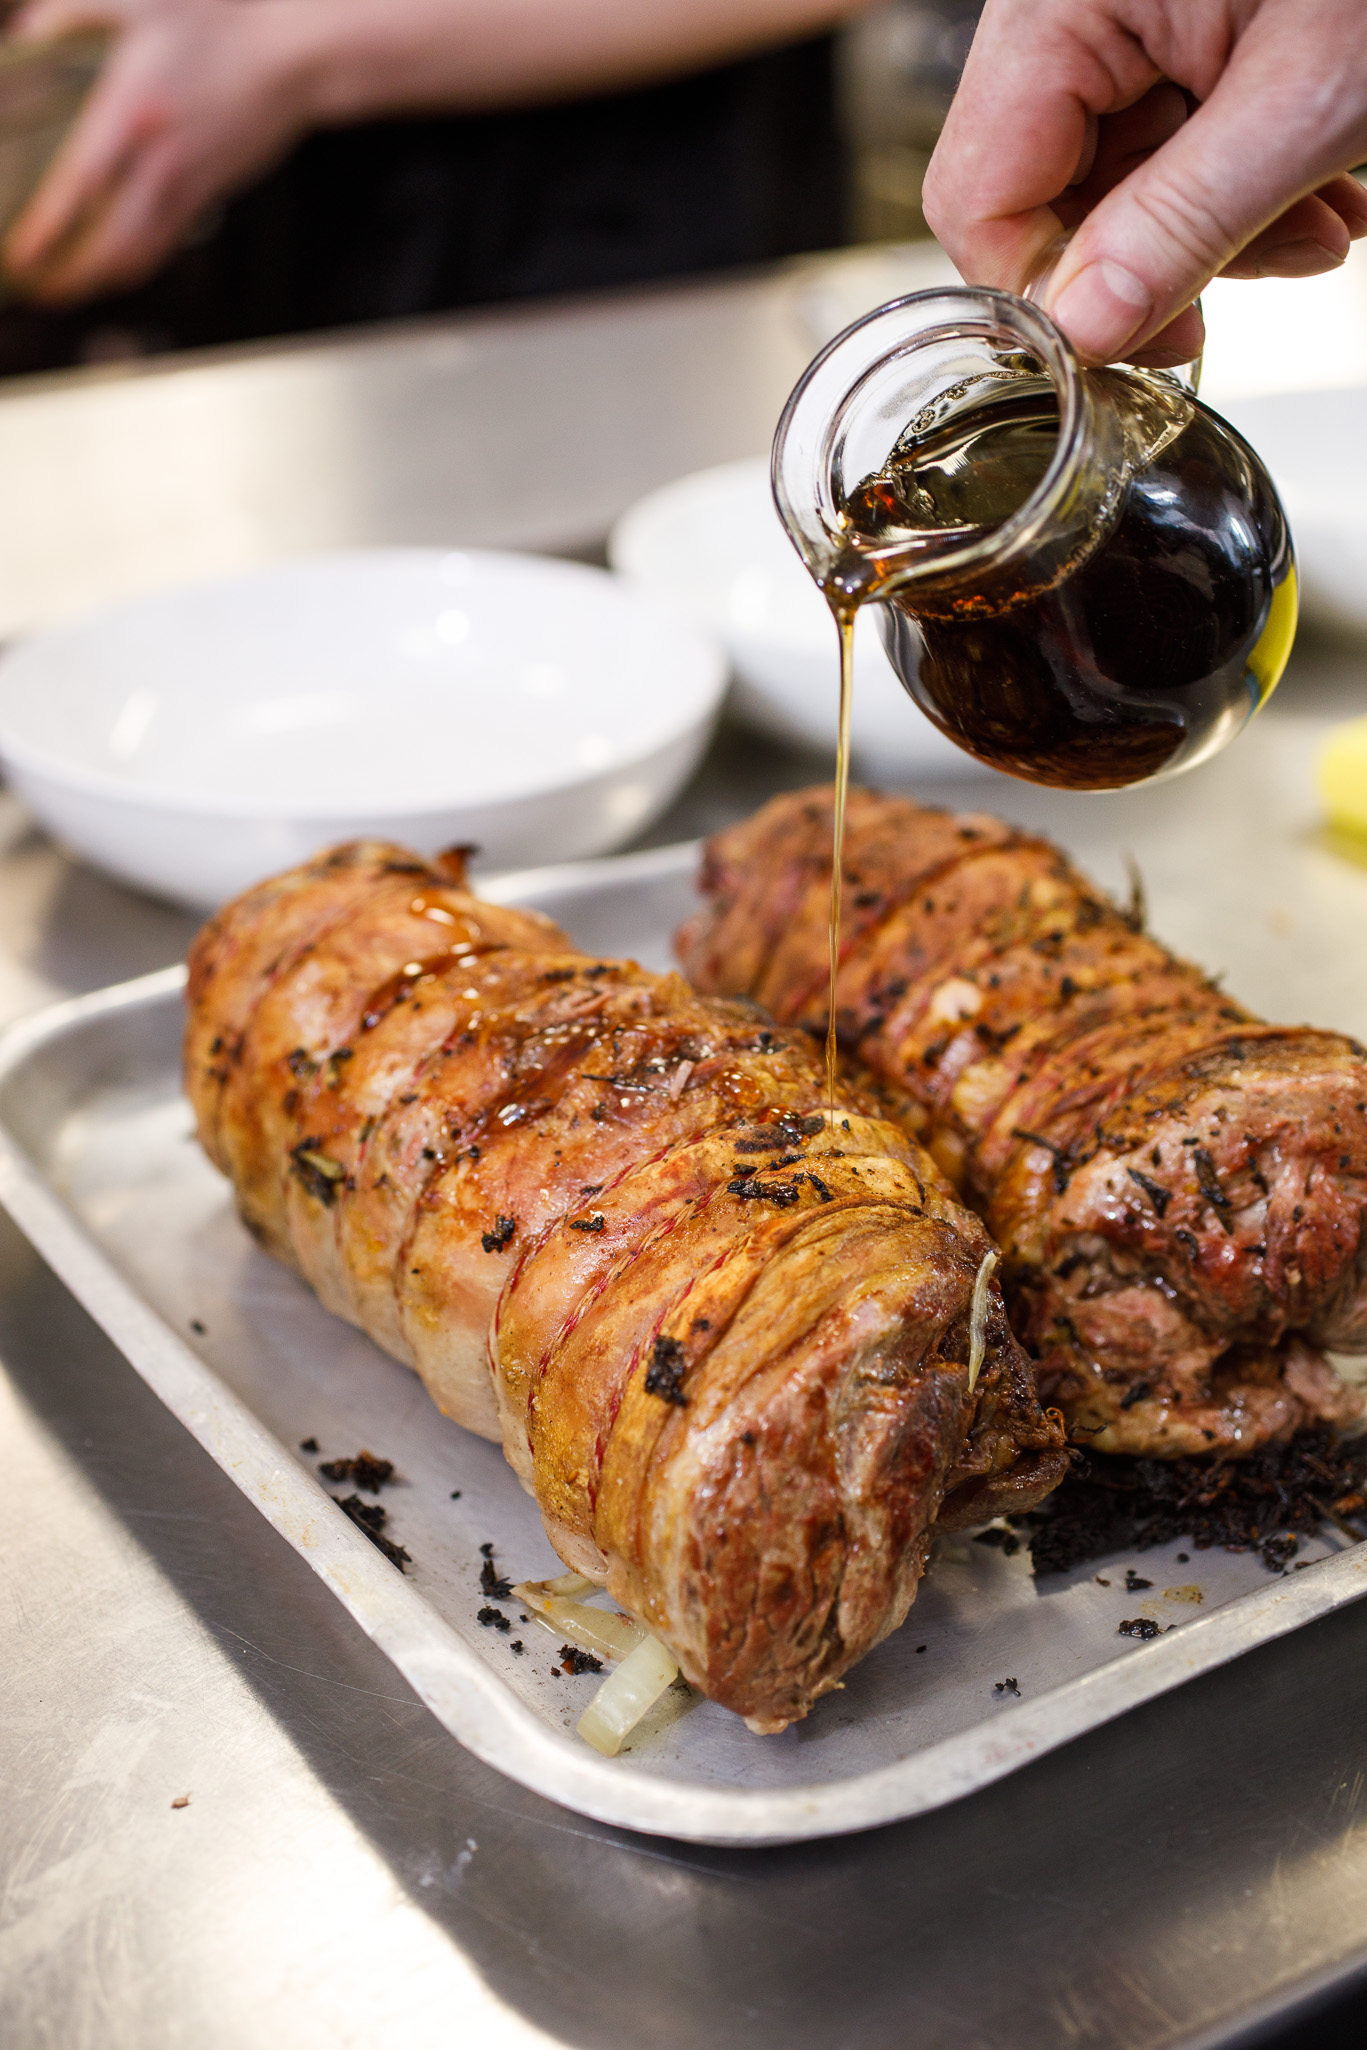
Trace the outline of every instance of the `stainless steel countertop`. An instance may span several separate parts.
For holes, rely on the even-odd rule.
[[[632,1838],[561,1811],[502,1780],[457,1749],[306,1568],[158,1404],[7,1223],[0,1222],[0,1472],[5,1512],[0,1579],[0,2038],[9,2050],[388,2050],[551,2043],[637,2050],[1164,2050],[1226,2043],[1367,1961],[1367,1604],[1331,1618],[1151,1705],[936,1816],[810,1849],[736,1854]],[[792,272],[17,389],[0,397],[0,623],[7,629],[155,580],[313,546],[399,539],[589,546],[635,493],[686,468],[760,450],[810,340],[796,314]],[[1279,777],[1327,710],[1361,708],[1367,654],[1309,643],[1263,723],[1203,780],[1096,804],[979,783],[957,791],[1056,829],[1112,881],[1121,845],[1143,846],[1163,931],[1181,943],[1184,893],[1205,889],[1281,936],[1249,1001],[1292,1012],[1298,947],[1332,948],[1334,920],[1297,932],[1297,904],[1249,905],[1238,861]],[[167,963],[183,949],[191,922],[68,861],[0,799],[0,1013]],[[825,765],[726,733],[656,840],[704,828]],[[1228,825],[1226,874],[1185,875],[1182,822],[1199,803]],[[1367,879],[1344,869],[1342,947],[1361,950]]]

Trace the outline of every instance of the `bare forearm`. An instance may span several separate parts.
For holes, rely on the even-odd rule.
[[[472,111],[499,106],[530,105],[648,83],[814,33],[862,10],[866,0],[691,0],[476,0],[252,0],[271,16],[270,32],[295,70],[307,125],[334,125],[395,112],[440,109]]]

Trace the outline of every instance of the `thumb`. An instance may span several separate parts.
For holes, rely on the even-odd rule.
[[[1167,325],[1238,252],[1303,196],[1362,155],[1367,135],[1367,80],[1343,80],[1340,109],[1326,104],[1325,76],[1343,75],[1342,50],[1331,64],[1276,61],[1277,51],[1247,50],[1241,45],[1207,102],[1163,145],[1094,207],[1061,257],[1044,299],[1047,309],[1084,357],[1100,363],[1131,354]],[[1348,234],[1328,207],[1307,212],[1311,239],[1322,243],[1322,258],[1307,250],[1304,270],[1331,268],[1348,252]]]

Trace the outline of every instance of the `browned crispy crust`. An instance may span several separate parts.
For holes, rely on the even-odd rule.
[[[1340,1033],[1263,1025],[1143,931],[1046,842],[986,816],[956,815],[861,791],[850,795],[836,1025],[850,1055],[915,1098],[925,1143],[1003,1245],[1012,1323],[1035,1357],[1045,1398],[1061,1403],[1080,1439],[1104,1450],[1163,1455],[1247,1451],[1317,1420],[1348,1424],[1362,1405],[1324,1360],[1322,1348],[1367,1349],[1367,1053]],[[709,843],[701,883],[706,908],[679,935],[680,958],[698,988],[753,996],[782,1020],[825,1031],[832,802],[822,788],[781,797]]]
[[[750,1005],[699,998],[681,979],[579,953],[547,920],[488,904],[401,847],[357,842],[248,893],[208,923],[191,952],[185,1075],[205,1148],[233,1182],[244,1219],[266,1249],[295,1267],[329,1305],[417,1369],[443,1410],[503,1444],[565,1561],[597,1578],[673,1647],[689,1679],[763,1729],[783,1728],[905,1617],[935,1526],[980,1519],[1039,1499],[1063,1472],[1062,1422],[1043,1411],[993,1285],[984,1366],[969,1389],[970,1298],[990,1240],[912,1137],[853,1086],[828,1126],[821,1066],[805,1035],[776,1029]]]

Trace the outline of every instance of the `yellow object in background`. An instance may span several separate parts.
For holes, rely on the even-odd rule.
[[[1367,716],[1335,728],[1328,737],[1319,760],[1318,779],[1319,791],[1332,827],[1359,837],[1367,844]]]

